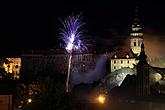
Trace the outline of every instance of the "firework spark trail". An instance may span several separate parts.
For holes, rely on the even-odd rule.
[[[71,67],[72,57],[72,53],[69,57],[69,58],[68,71],[66,83],[66,92],[69,92],[69,83],[70,77]]]
[[[72,58],[72,52],[75,51],[80,51],[80,52],[86,49],[86,46],[84,45],[83,38],[84,38],[83,36],[83,32],[82,27],[84,24],[81,20],[80,15],[76,15],[78,16],[70,16],[63,21],[61,20],[63,27],[61,30],[60,28],[61,32],[61,39],[64,41],[65,45],[64,45],[66,50],[69,54],[68,69],[66,84],[66,92],[69,92],[69,83],[71,70]]]

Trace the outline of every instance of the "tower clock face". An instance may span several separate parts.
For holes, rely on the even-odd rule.
[[[139,47],[135,47],[132,49],[133,53],[134,53],[139,55],[141,51],[141,48]]]

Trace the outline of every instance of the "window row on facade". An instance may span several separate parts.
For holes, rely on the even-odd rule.
[[[121,60],[122,61],[117,60],[119,61],[114,60],[113,62],[114,64],[117,63],[122,63],[120,64],[124,63],[128,63],[129,65],[130,61],[129,60],[125,61]]]

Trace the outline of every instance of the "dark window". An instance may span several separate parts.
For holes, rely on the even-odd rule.
[[[126,62],[129,63],[129,62],[130,61]]]
[[[116,63],[116,60],[114,60],[114,63]]]
[[[136,42],[134,42],[134,46],[136,46]]]
[[[116,66],[114,66],[114,69],[116,69]]]
[[[122,63],[123,63],[122,59],[121,62]]]
[[[18,65],[16,65],[15,68],[18,68]]]

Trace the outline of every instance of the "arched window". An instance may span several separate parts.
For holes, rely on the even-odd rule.
[[[134,42],[134,46],[136,46],[136,42]]]

